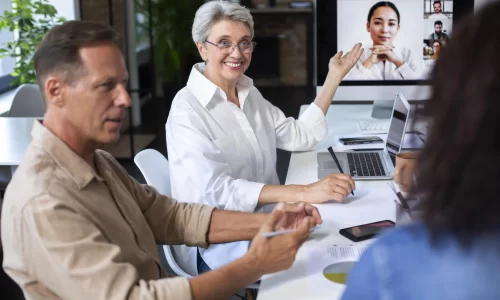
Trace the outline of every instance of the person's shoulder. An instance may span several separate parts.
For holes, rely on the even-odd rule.
[[[418,223],[414,223],[414,224],[397,227],[393,229],[388,230],[382,234],[380,236],[373,244],[374,247],[385,246],[393,247],[394,246],[405,245],[405,247],[412,244],[419,244],[428,239],[428,233],[424,224]]]
[[[71,184],[64,175],[63,171],[57,163],[44,149],[31,144],[26,151],[23,160],[18,167],[16,171],[11,179],[3,199],[6,203],[12,200],[15,205],[21,207],[27,203],[31,199],[39,195],[50,194],[53,187],[58,181],[62,181],[62,185]]]

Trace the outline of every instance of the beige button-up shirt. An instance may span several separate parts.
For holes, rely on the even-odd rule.
[[[110,154],[99,150],[95,152],[96,173],[87,163],[45,127],[36,120],[32,132],[33,140],[6,191],[1,218],[1,233],[4,255],[3,268],[20,285],[28,299],[80,299],[84,300],[111,299],[191,299],[192,295],[188,280],[184,278],[169,278],[160,264],[156,244],[186,244],[201,247],[207,247],[206,238],[213,208],[201,205],[181,203],[160,194],[154,189],[136,182]]]

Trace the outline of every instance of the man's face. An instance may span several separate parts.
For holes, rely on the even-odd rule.
[[[61,107],[62,118],[66,121],[68,130],[77,135],[84,143],[103,144],[116,141],[120,135],[120,129],[125,116],[125,109],[131,105],[131,100],[126,89],[128,75],[122,54],[115,44],[107,43],[81,48],[80,53],[82,67],[81,74],[75,75],[74,82],[63,84],[62,97],[64,103]]]
[[[433,27],[435,27],[435,33],[440,34],[442,31],[442,26],[441,24],[437,24]]]
[[[441,13],[441,4],[439,3],[434,3],[433,5],[434,11],[436,14],[439,13]]]

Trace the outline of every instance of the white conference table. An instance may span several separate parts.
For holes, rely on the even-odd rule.
[[[345,287],[344,285],[331,282],[324,277],[323,270],[330,264],[316,260],[317,249],[334,246],[367,245],[374,240],[354,243],[338,233],[342,228],[384,220],[390,220],[395,221],[396,213],[395,198],[386,181],[356,181],[356,189],[353,196],[349,195],[343,203],[329,203],[317,205],[323,220],[322,226],[313,232],[309,240],[304,243],[297,253],[296,260],[290,269],[280,272],[263,276],[258,293],[258,300],[291,299],[339,299]],[[317,151],[325,151],[328,146],[339,149],[335,138],[344,135],[367,134],[359,130],[358,121],[370,119],[372,105],[338,105],[331,106],[327,114],[328,134],[314,149],[314,151],[292,153],[285,184],[308,184],[318,180],[317,171]],[[369,148],[381,148],[381,143]],[[304,111],[307,106],[303,104],[300,113]]]
[[[23,159],[25,151],[32,139],[31,132],[34,122],[38,118],[28,118],[6,117],[0,117],[0,166],[10,166],[13,172]]]

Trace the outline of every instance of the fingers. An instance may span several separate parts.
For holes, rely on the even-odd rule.
[[[347,174],[329,174],[331,175],[327,176],[333,180],[337,179],[344,182],[348,183],[350,187],[346,187],[346,189],[350,189],[349,193],[355,190],[355,183],[351,176]]]
[[[307,215],[312,217],[316,224],[322,224],[322,219],[317,208],[314,206],[307,204],[305,204],[304,207],[305,211]]]
[[[297,242],[297,248],[307,239],[310,233],[311,223],[311,217],[307,217],[303,219],[302,218],[301,223],[295,232],[291,233],[293,237]]]
[[[283,211],[284,212],[289,212],[296,213],[301,211],[305,208],[303,206],[304,202],[300,202],[288,203],[281,202],[277,205],[276,205],[274,209],[279,209]]]
[[[395,46],[378,45],[374,46],[370,48],[369,49],[373,51],[374,50],[391,50],[395,48]]]
[[[336,53],[333,58],[336,59],[340,59],[343,55],[343,51],[340,51]]]
[[[363,51],[361,42],[354,45],[354,46],[350,52],[348,52],[348,55],[345,55],[350,57],[348,58],[357,59],[355,60],[359,59],[360,56]]]
[[[267,232],[274,231],[274,229],[276,225],[280,220],[283,217],[284,213],[281,209],[274,209],[269,215],[267,219],[261,228],[261,232]]]

